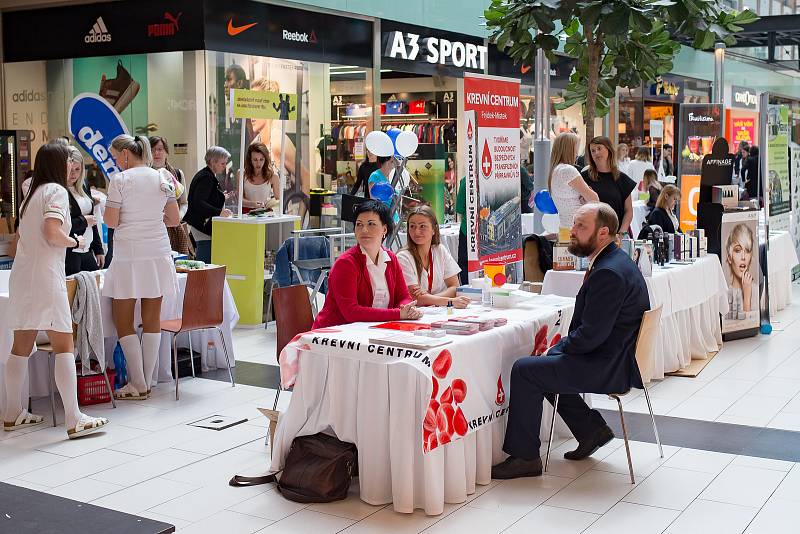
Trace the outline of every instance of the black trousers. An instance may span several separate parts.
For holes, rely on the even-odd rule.
[[[97,263],[95,255],[91,250],[84,253],[78,253],[68,250],[65,256],[65,270],[67,277],[82,271],[94,271],[100,268]]]
[[[584,441],[606,423],[600,413],[589,408],[580,394],[592,391],[590,376],[585,380],[573,374],[574,366],[566,361],[569,355],[557,354],[537,357],[524,357],[516,361],[512,369],[510,393],[509,413],[503,450],[514,457],[531,460],[540,457],[541,442],[539,437],[541,426],[543,401],[545,397],[552,404],[554,400],[554,392],[559,394],[558,412],[578,441]]]
[[[460,284],[464,285],[468,284],[468,268],[467,245],[467,236],[463,233],[459,231],[458,252],[457,264],[461,269],[459,276]]]

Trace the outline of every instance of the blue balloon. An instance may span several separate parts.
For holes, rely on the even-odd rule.
[[[377,182],[372,186],[370,190],[370,194],[373,198],[381,201],[388,205],[390,205],[394,194],[394,190],[388,182]]]
[[[541,190],[535,194],[534,199],[534,203],[537,208],[544,214],[557,214],[558,211],[550,194],[548,190],[544,189],[546,190]]]
[[[401,132],[401,130],[397,128],[393,127],[386,132],[392,142],[395,151],[394,156],[400,156],[397,150],[397,146],[396,144],[397,138]]]

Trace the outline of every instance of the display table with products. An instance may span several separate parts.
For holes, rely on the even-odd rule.
[[[655,265],[652,277],[645,277],[649,292],[651,308],[663,306],[660,327],[653,361],[642,372],[644,380],[662,379],[665,373],[673,372],[688,366],[692,359],[706,359],[710,353],[717,352],[722,345],[722,335],[719,315],[728,312],[727,286],[719,260],[716,255],[707,255],[688,265],[667,265],[663,268]],[[551,270],[546,272],[541,293],[570,297],[577,294],[583,282],[585,271],[559,271]]]
[[[357,323],[309,332],[288,345],[280,355],[283,386],[294,385],[290,406],[281,416],[273,445],[273,470],[281,469],[294,437],[332,430],[340,440],[353,443],[358,447],[360,499],[374,505],[393,503],[395,512],[410,513],[420,508],[430,515],[442,514],[445,503],[462,503],[480,485],[491,483],[491,466],[501,461],[512,364],[519,358],[531,354],[535,346],[547,347],[556,335],[565,335],[573,312],[574,299],[527,294],[514,309],[483,311],[476,303],[466,310],[456,310],[454,316],[503,317],[508,324],[470,335],[450,335],[434,341],[450,341],[445,345],[427,349],[390,347],[375,338],[400,334],[395,330],[369,327],[376,323]],[[414,325],[449,319],[441,307],[433,311],[425,307],[426,315]],[[545,401],[542,437],[546,442],[552,407]],[[449,413],[437,427],[438,407],[449,404]],[[565,426],[559,422],[559,435],[569,434]]]
[[[10,353],[13,340],[13,332],[5,327],[9,311],[8,278],[10,271],[0,271],[0,407],[5,403],[5,390],[4,379],[5,361]],[[201,364],[204,369],[220,368],[225,369],[227,365],[222,347],[222,342],[216,330],[192,332],[193,349],[201,354]],[[36,353],[29,362],[29,388],[23,388],[23,395],[44,396],[49,394],[47,359],[44,353]],[[229,352],[231,364],[235,366],[235,357],[232,340],[232,331],[240,318],[231,292],[226,281],[223,293],[223,323],[221,327]],[[106,364],[113,368],[113,353],[117,340],[111,309],[112,299],[101,296],[101,311],[105,341]],[[178,272],[179,295],[164,299],[160,317],[165,320],[179,317],[181,313],[187,274]],[[163,334],[161,342],[157,375],[159,382],[172,381],[171,371],[172,358],[169,334]],[[215,360],[208,360],[207,349],[209,341],[215,344]],[[188,347],[188,334],[181,334],[178,338],[178,347]],[[135,321],[140,322],[139,307],[137,303]]]
[[[231,218],[213,217],[212,250],[212,263],[227,266],[226,278],[230,286],[243,325],[256,326],[263,324],[264,286],[264,258],[266,249],[277,250],[300,220],[300,216],[288,215],[270,216]]]
[[[771,315],[785,308],[792,302],[792,269],[800,263],[791,235],[786,231],[770,233],[768,260],[770,309]]]
[[[449,226],[441,226],[440,229],[441,244],[445,245],[452,257],[456,260],[458,259],[458,251],[459,229],[458,225],[451,225]],[[407,239],[407,233],[404,231],[400,231],[398,235],[402,245],[405,246]]]

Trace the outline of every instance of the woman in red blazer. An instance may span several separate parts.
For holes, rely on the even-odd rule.
[[[330,272],[325,303],[314,323],[314,328],[328,327],[357,322],[373,322],[420,318],[422,314],[410,297],[399,262],[393,253],[383,248],[381,244],[393,225],[388,209],[382,202],[371,200],[360,204],[354,209],[356,239],[358,244],[341,255],[334,264]]]

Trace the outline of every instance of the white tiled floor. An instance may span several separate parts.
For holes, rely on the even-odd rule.
[[[491,483],[463,503],[446,505],[441,517],[395,513],[391,506],[371,506],[359,500],[355,485],[348,500],[324,505],[304,505],[285,500],[273,485],[233,489],[226,484],[232,475],[265,473],[270,450],[264,445],[265,423],[256,406],[272,405],[273,390],[200,379],[182,381],[180,402],[176,404],[170,386],[158,386],[152,399],[138,403],[121,403],[116,411],[102,405],[87,411],[110,416],[112,423],[104,434],[72,442],[66,441],[63,428],[44,427],[0,436],[0,477],[2,481],[171,523],[182,533],[388,533],[449,532],[476,533],[646,533],[755,534],[796,532],[800,519],[800,465],[788,462],[665,446],[663,460],[652,443],[630,442],[638,484],[630,484],[623,441],[617,438],[583,462],[564,461],[561,454],[575,446],[574,439],[557,445],[552,453],[549,472],[545,477]],[[800,340],[791,324],[800,316],[800,303],[780,313],[781,330],[770,336],[728,343],[697,379],[669,378],[652,385],[652,400],[657,412],[692,418],[800,430]],[[236,353],[239,360],[274,364],[274,333],[268,330],[244,330],[235,332]],[[221,432],[190,427],[186,424],[217,413],[248,417],[251,421]],[[626,411],[646,411],[643,397],[626,398]],[[280,397],[284,409],[291,395]]]

